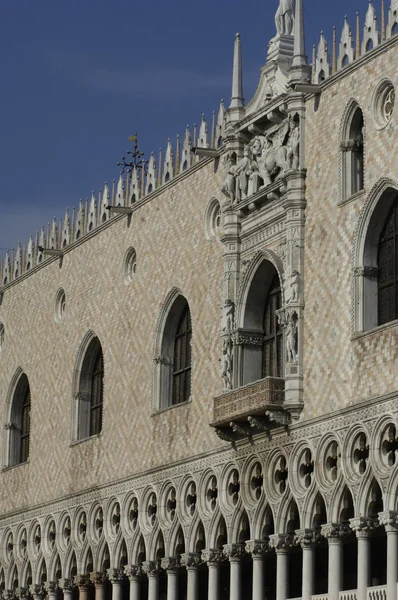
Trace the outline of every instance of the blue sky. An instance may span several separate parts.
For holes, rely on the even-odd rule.
[[[274,16],[279,0],[154,0],[141,2],[130,0],[0,0],[0,71],[3,91],[0,97],[1,130],[0,141],[0,169],[2,184],[0,199],[0,257],[4,256],[4,249],[28,242],[28,237],[54,216],[62,217],[66,207],[77,206],[80,197],[85,198],[118,176],[117,161],[128,147],[127,137],[138,130],[141,149],[147,154],[167,145],[168,136],[174,141],[178,132],[182,137],[187,124],[199,123],[203,111],[210,124],[212,111],[217,110],[222,97],[228,106],[230,94],[233,44],[236,31],[241,33],[243,48],[245,98],[249,101],[256,87],[260,67],[264,64],[268,41],[275,34]],[[355,12],[360,11],[362,27],[369,0],[304,0],[308,55],[322,28],[330,44],[334,23],[339,37],[345,13],[354,29]],[[381,0],[373,0],[379,14]]]

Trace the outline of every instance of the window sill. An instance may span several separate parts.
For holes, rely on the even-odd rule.
[[[362,197],[363,196],[365,196],[365,189],[361,189],[363,190],[360,190],[354,194],[347,198],[338,202],[338,206],[341,207],[346,205]]]
[[[357,341],[365,337],[382,332],[389,329],[392,329],[398,326],[398,319],[395,320],[390,322],[376,327],[366,331],[362,332],[358,332],[354,333],[351,337],[351,341]]]
[[[15,465],[5,466],[1,469],[2,472],[6,472],[29,464],[29,458],[27,461],[16,464]]]
[[[96,440],[102,438],[103,434],[102,431],[98,434],[97,434],[81,439],[72,441],[70,444],[70,447],[73,447],[82,444],[82,443],[91,441]]]
[[[153,417],[158,415],[169,411],[174,409],[178,409],[179,407],[183,407],[191,404],[192,402],[191,396],[187,401],[176,404],[159,409],[155,409],[152,411],[150,416]]]

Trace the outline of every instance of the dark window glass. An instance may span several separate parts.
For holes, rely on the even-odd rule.
[[[398,197],[394,202],[388,215],[379,239],[378,254],[379,279],[378,284],[378,321],[379,325],[389,322],[398,318]]]
[[[20,446],[20,462],[22,463],[27,461],[29,456],[29,447],[30,425],[30,391],[29,386],[25,392],[22,406],[21,417],[21,423]]]
[[[282,377],[283,353],[283,341],[282,330],[277,318],[276,312],[281,306],[281,291],[279,279],[276,274],[271,284],[264,313],[264,330],[263,353],[263,360],[262,377]]]
[[[172,405],[187,401],[189,399],[190,391],[191,369],[191,319],[188,305],[186,305],[182,313],[178,326],[175,339],[173,363],[173,382]]]
[[[99,349],[93,369],[92,378],[90,409],[90,435],[94,435],[99,434],[102,428],[103,389],[103,377],[104,373],[103,362],[103,357],[102,350]]]

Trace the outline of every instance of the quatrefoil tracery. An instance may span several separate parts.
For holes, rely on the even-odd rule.
[[[326,478],[330,483],[336,481],[340,467],[341,454],[339,452],[339,447],[337,442],[333,441],[328,448],[327,453],[325,464],[325,472]]]
[[[133,499],[130,506],[129,517],[131,526],[133,530],[135,530],[137,526],[138,522],[138,502],[137,498],[133,498]]]
[[[111,520],[111,524],[112,530],[115,535],[118,533],[120,526],[120,506],[118,502],[116,502],[113,508]]]
[[[189,514],[192,516],[194,515],[196,508],[197,498],[196,485],[193,481],[189,486],[189,490],[186,498],[186,502]]]
[[[397,431],[395,425],[391,424],[388,428],[384,435],[382,439],[381,450],[383,458],[383,462],[389,467],[392,467],[396,463],[398,448],[398,442]]]
[[[277,468],[275,471],[274,478],[277,489],[281,495],[286,491],[286,483],[288,476],[288,470],[286,460],[284,456],[281,456],[277,464]]]
[[[367,438],[365,434],[361,433],[357,438],[354,445],[353,458],[354,467],[358,474],[362,475],[366,470],[367,466],[367,462],[369,458],[369,446],[367,442]]]
[[[258,501],[262,493],[263,483],[263,475],[262,466],[260,463],[256,463],[252,471],[252,475],[250,481],[250,487],[253,493],[254,498]]]
[[[206,500],[209,507],[212,511],[214,511],[216,507],[217,502],[218,492],[217,480],[215,476],[212,476],[208,484],[208,488],[206,494]]]
[[[149,500],[148,505],[147,511],[149,519],[150,522],[152,526],[154,525],[156,521],[157,511],[157,501],[156,494],[152,493]]]
[[[312,482],[313,475],[314,471],[314,462],[312,458],[312,453],[310,449],[306,449],[302,456],[302,461],[299,467],[299,478],[301,483],[304,488],[309,488]]]
[[[104,519],[103,518],[103,511],[101,507],[100,506],[97,510],[95,518],[95,529],[97,540],[101,537],[103,530]]]
[[[176,508],[177,504],[176,497],[176,491],[174,487],[172,487],[169,491],[166,504],[166,509],[168,517],[171,521],[173,521],[176,513]]]
[[[231,473],[229,478],[228,489],[228,494],[231,500],[233,505],[236,505],[239,499],[240,491],[240,482],[239,473],[235,468]]]

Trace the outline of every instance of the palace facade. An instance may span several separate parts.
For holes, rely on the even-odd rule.
[[[369,5],[363,29],[358,18],[355,34],[346,20],[339,40],[335,31],[330,49],[323,34],[309,66],[306,56],[302,0],[281,0],[275,18],[276,29],[254,98],[243,104],[240,36],[235,39],[231,104],[208,125],[204,120],[158,160],[134,160],[116,186],[91,199],[6,256],[0,270],[0,398],[2,423],[0,437],[0,597],[4,600],[275,600],[397,600],[398,568],[398,144],[395,87],[398,83],[398,0]]]

